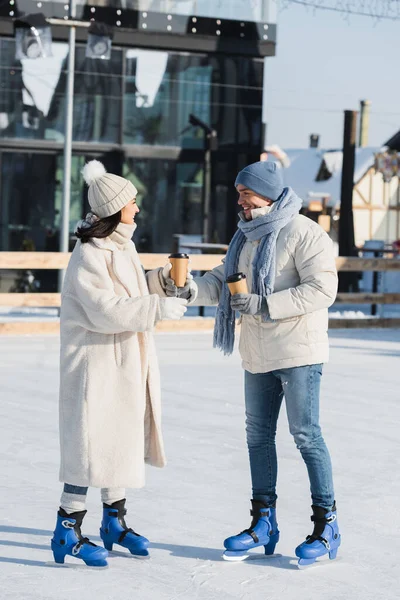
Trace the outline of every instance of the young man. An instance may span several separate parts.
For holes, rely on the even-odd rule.
[[[291,188],[284,188],[281,173],[275,163],[259,162],[248,166],[239,173],[235,183],[239,196],[238,203],[242,209],[237,231],[230,244],[224,264],[194,281],[191,287],[198,292],[197,305],[218,304],[213,344],[230,355],[234,345],[235,311],[241,314],[241,332],[239,348],[245,372],[246,431],[252,481],[252,523],[248,529],[225,540],[225,558],[235,560],[246,559],[248,550],[263,545],[267,554],[272,554],[279,537],[276,515],[276,500],[277,458],[275,442],[277,422],[283,396],[285,399],[290,431],[307,467],[311,489],[314,530],[296,549],[300,565],[308,565],[327,552],[334,559],[341,541],[337,524],[330,456],[319,427],[319,400],[322,366],[328,359],[328,307],[334,303],[337,289],[337,275],[331,240],[318,224],[299,214],[302,202]],[[227,277],[240,271],[246,275],[249,293],[231,296],[225,281]],[[178,291],[169,285],[167,293],[173,294]]]

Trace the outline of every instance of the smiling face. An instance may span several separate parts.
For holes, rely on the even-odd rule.
[[[134,199],[121,209],[121,222],[125,224],[132,224],[134,221],[136,215],[139,211],[139,208],[136,203],[136,198],[134,198]]]
[[[273,201],[269,199],[259,195],[241,184],[238,184],[237,189],[239,194],[238,203],[242,208],[244,215],[247,220],[251,220],[252,216],[251,211],[255,209],[260,208],[267,206],[271,206],[273,203]]]

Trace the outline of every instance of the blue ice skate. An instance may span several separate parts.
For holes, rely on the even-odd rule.
[[[227,538],[224,542],[224,546],[226,550],[223,555],[224,560],[231,561],[244,561],[252,555],[248,551],[264,545],[265,556],[270,556],[274,555],[275,547],[279,540],[279,532],[276,517],[276,508],[267,507],[263,502],[255,500],[251,500],[252,506],[250,513],[253,518],[249,528],[234,536]]]
[[[69,514],[61,508],[59,509],[56,526],[51,543],[51,547],[56,564],[64,564],[67,555],[83,560],[87,566],[94,567],[108,567],[107,561],[108,553],[103,547],[97,546],[91,542],[88,538],[82,537],[81,530],[82,521],[87,511],[82,511]]]
[[[336,504],[334,504],[331,511],[325,509],[317,506],[312,506],[313,514],[311,519],[314,523],[314,530],[312,534],[308,536],[305,541],[296,548],[295,553],[299,559],[298,566],[301,569],[309,566],[317,561],[317,559],[328,554],[331,560],[336,558],[338,549],[341,543],[341,538],[337,521]]]
[[[145,558],[149,557],[149,553],[147,549],[149,545],[149,540],[143,536],[140,535],[126,525],[124,518],[127,512],[125,508],[125,499],[114,502],[112,505],[103,504],[103,518],[100,530],[100,535],[106,549],[112,552],[113,544],[117,544],[129,550],[132,555],[138,558]]]

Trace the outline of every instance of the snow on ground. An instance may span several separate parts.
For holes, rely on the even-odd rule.
[[[0,307],[0,323],[5,322],[59,322],[59,310],[56,308],[28,308]],[[346,319],[372,318],[370,305],[356,305],[334,304],[329,310],[329,317],[335,319],[339,318]],[[383,317],[390,318],[400,318],[400,304],[395,305],[378,305],[377,313],[374,317],[378,319]],[[189,307],[185,319],[199,316],[199,307]],[[204,317],[215,317],[216,307],[204,307]]]
[[[279,468],[278,514],[281,533],[280,558],[234,564],[221,561],[223,538],[249,526],[249,477],[244,435],[242,381],[243,375],[238,354],[226,359],[211,347],[211,334],[158,334],[157,339],[163,379],[164,427],[169,463],[164,470],[149,468],[147,488],[128,492],[129,524],[152,540],[151,561],[142,561],[118,556],[110,558],[109,570],[65,569],[52,567],[49,543],[56,516],[61,485],[58,481],[57,391],[58,337],[0,337],[1,434],[0,439],[2,513],[0,519],[0,600],[66,600],[72,598],[103,600],[134,598],[141,600],[274,600],[393,600],[399,597],[399,471],[400,379],[399,374],[400,330],[336,330],[331,333],[332,357],[324,372],[321,409],[323,430],[333,458],[339,521],[343,540],[338,560],[301,572],[295,567],[294,548],[311,530],[309,490],[305,468],[288,432],[284,410],[281,414],[278,435]],[[97,541],[101,510],[98,489],[90,491],[84,532]]]

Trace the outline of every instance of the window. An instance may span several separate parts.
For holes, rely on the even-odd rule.
[[[7,138],[42,139],[64,142],[65,101],[68,47],[66,43],[52,43],[53,57],[32,60],[15,61],[15,41],[0,38],[0,137]],[[89,59],[85,57],[85,46],[78,46],[76,50],[73,137],[74,141],[118,143],[120,135],[122,75],[122,51],[113,48],[111,60],[107,61]]]
[[[144,252],[170,252],[173,248],[173,235],[188,234],[196,237],[200,241],[202,233],[202,201],[203,179],[203,163],[197,163],[169,161],[152,159],[140,160],[129,158],[125,164],[123,173],[124,177],[131,180],[138,190],[138,196],[137,201],[140,211],[136,219],[138,228],[134,238],[138,250]]]
[[[237,57],[228,57],[140,50],[128,50],[126,57],[126,81],[124,115],[124,143],[169,146],[194,149],[204,149],[204,135],[202,130],[189,125],[189,115],[193,114],[208,125],[217,130],[220,145],[233,146],[238,143],[260,149],[262,132],[261,116],[263,65],[261,61]]]

